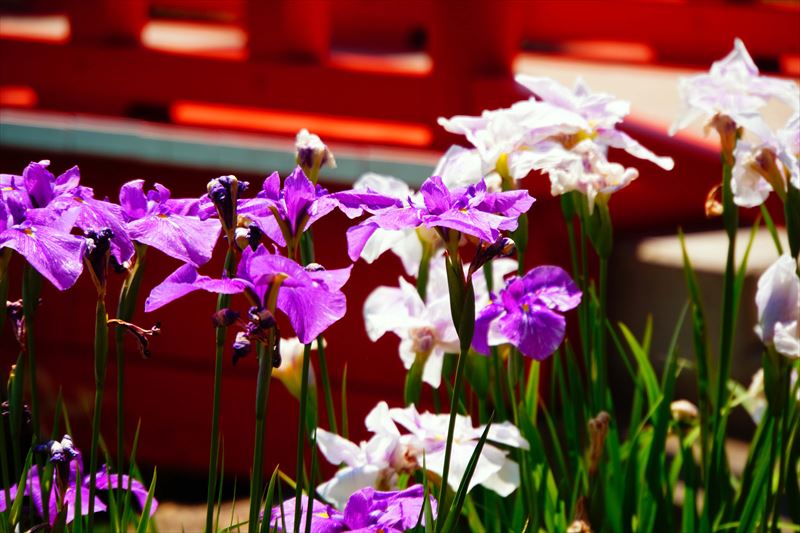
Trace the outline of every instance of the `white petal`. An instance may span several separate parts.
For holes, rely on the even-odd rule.
[[[514,461],[507,459],[502,465],[499,471],[486,479],[481,485],[493,491],[501,496],[505,497],[512,493],[520,485],[519,467]]]
[[[331,464],[338,465],[343,463],[352,466],[358,463],[361,451],[358,445],[335,434],[329,432],[321,428],[317,428],[316,433],[317,444],[322,454]]]
[[[318,486],[318,491],[322,497],[331,502],[336,507],[341,510],[344,506],[351,495],[358,490],[367,487],[373,487],[377,480],[380,469],[372,465],[366,465],[354,468],[348,467],[342,469],[337,472],[332,479]]]
[[[390,416],[388,406],[385,401],[381,401],[372,409],[365,419],[365,426],[368,431],[379,434],[397,436],[399,437],[400,433]]]

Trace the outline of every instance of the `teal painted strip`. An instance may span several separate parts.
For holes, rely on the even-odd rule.
[[[0,146],[7,148],[18,148],[41,151],[44,157],[54,152],[68,153],[140,161],[156,164],[197,168],[210,168],[225,172],[246,172],[266,175],[273,171],[286,172],[295,167],[293,154],[272,148],[243,146],[230,143],[215,144],[174,138],[167,135],[144,135],[122,130],[112,130],[84,128],[61,128],[4,120],[0,125]],[[433,169],[432,165],[407,159],[397,160],[344,153],[336,153],[337,169],[325,169],[324,177],[330,181],[348,184],[366,172],[373,172],[394,176],[417,188],[429,176]]]

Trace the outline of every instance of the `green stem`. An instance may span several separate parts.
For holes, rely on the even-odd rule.
[[[270,332],[268,345],[259,342],[258,351],[258,358],[259,366],[256,389],[256,410],[255,437],[250,494],[250,505],[248,531],[254,533],[258,531],[259,522],[258,517],[261,505],[261,501],[264,446],[264,437],[266,421],[266,412],[272,369],[272,353],[275,331]]]
[[[730,363],[736,324],[735,306],[736,302],[735,289],[736,266],[735,256],[736,233],[738,226],[738,207],[734,204],[731,186],[732,166],[726,163],[723,156],[723,178],[722,182],[723,200],[723,223],[728,239],[728,246],[723,283],[722,316],[719,363],[715,390],[716,394],[712,424],[711,471],[708,482],[715,483],[726,477],[724,435],[727,419],[726,399],[728,394],[727,386],[730,369]],[[709,501],[708,513],[703,513],[714,522],[721,506],[729,494],[729,484],[724,482],[723,484],[707,493]],[[713,487],[706,486],[707,491]]]
[[[317,352],[319,360],[321,380],[325,401],[326,411],[330,427],[332,432],[338,434],[337,420],[335,413],[331,388],[330,383],[324,345],[322,335],[317,340]]]
[[[784,493],[785,483],[785,476],[788,439],[787,423],[788,416],[791,411],[788,401],[796,401],[794,396],[790,395],[791,385],[791,381],[790,377],[792,369],[790,365],[786,364],[783,358],[779,356],[781,363],[780,383],[781,391],[780,397],[783,405],[781,406],[777,429],[776,430],[779,437],[779,461],[778,488],[774,496],[772,520],[772,531],[776,532],[780,531],[779,527],[780,511],[780,503],[781,497]],[[771,461],[770,466],[774,465]]]
[[[433,249],[432,245],[425,241],[421,241],[422,250],[422,254],[419,266],[416,286],[418,293],[424,302],[426,299],[428,279],[429,279],[430,263]]]
[[[26,333],[26,347],[28,358],[28,371],[31,393],[31,406],[34,441],[38,441],[39,433],[39,422],[38,395],[35,344],[35,326],[34,313],[38,302],[41,285],[41,276],[30,265],[26,265],[23,277],[23,310]]]
[[[215,343],[215,367],[213,389],[212,425],[210,442],[209,467],[209,478],[207,490],[207,507],[205,532],[209,533],[213,531],[215,498],[217,479],[217,464],[219,444],[219,421],[224,348],[227,328],[223,326],[216,328]],[[235,255],[232,248],[229,248],[225,261],[224,269],[227,276],[232,278],[235,268]],[[231,295],[219,294],[217,301],[216,311],[228,307]]]
[[[108,320],[104,294],[99,294],[96,309],[95,336],[94,350],[95,354],[95,397],[93,417],[89,467],[90,477],[88,509],[88,531],[92,531],[94,514],[96,474],[98,455],[98,448],[103,401],[105,388],[106,371],[108,355]]]
[[[462,342],[462,348],[458,355],[453,392],[451,399],[451,410],[449,420],[442,474],[442,478],[438,498],[438,503],[439,515],[436,520],[437,524],[436,531],[439,532],[444,524],[447,513],[446,510],[445,499],[447,492],[452,446],[459,394],[461,387],[465,364],[466,354],[469,346],[468,344],[465,350]]]
[[[311,345],[307,344],[304,348],[304,355],[302,369],[301,389],[300,400],[300,414],[298,428],[297,451],[297,461],[295,477],[296,481],[295,494],[296,502],[301,502],[303,488],[304,456],[304,452],[307,404]],[[295,529],[295,533],[299,531],[301,511],[302,506],[298,503],[295,507],[295,514],[294,519]],[[308,492],[310,495],[310,486]]]
[[[115,342],[117,373],[117,482],[121,503],[124,492],[124,486],[122,478],[125,467],[124,438],[124,395],[125,371],[124,329],[115,327]],[[123,283],[120,294],[116,317],[127,322],[131,322],[133,315],[141,281],[147,247],[143,245],[136,245],[136,262]]]
[[[6,505],[6,509],[1,515],[4,522],[7,520],[7,515],[10,511],[11,506],[10,491],[10,474],[7,455],[8,446],[6,436],[6,426],[4,422],[0,420],[0,470],[2,477],[0,480],[3,484],[3,488]]]
[[[607,308],[608,258],[601,256],[600,261],[599,286],[599,302],[598,319],[600,323],[597,329],[596,337],[599,378],[600,404],[603,410],[607,410],[606,397],[608,393],[607,380],[606,330]]]
[[[783,255],[783,248],[776,228],[773,220],[765,203],[762,203],[760,207],[762,217],[769,232],[777,251],[779,255]]]

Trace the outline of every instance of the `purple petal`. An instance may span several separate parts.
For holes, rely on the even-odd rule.
[[[316,192],[313,184],[298,166],[284,181],[284,199],[286,207],[286,214],[289,225],[293,233],[297,232],[299,222],[308,212],[309,207],[317,198]]]
[[[488,356],[491,352],[488,342],[488,335],[490,324],[498,317],[502,314],[504,310],[502,306],[497,304],[491,303],[480,311],[476,319],[474,334],[472,343],[472,347],[479,353]]]
[[[351,495],[346,504],[343,511],[345,523],[350,530],[354,530],[358,528],[363,528],[370,525],[370,511],[372,511],[372,494],[376,491],[371,487],[359,490]]]
[[[426,180],[420,188],[427,210],[432,214],[438,214],[442,213],[450,208],[452,203],[450,193],[442,181],[441,177],[437,176],[433,176]]]
[[[346,233],[348,245],[348,256],[353,261],[357,261],[368,241],[379,227],[377,223],[373,222],[372,219],[368,219],[367,221],[349,228]]]
[[[349,190],[332,194],[328,196],[337,202],[339,209],[349,218],[354,218],[361,215],[364,210],[374,213],[380,210],[392,207],[402,207],[402,200],[372,191]]]
[[[324,289],[312,287],[288,287],[284,284],[279,291],[277,307],[287,314],[291,324],[300,340],[305,344],[309,343],[323,332],[331,325],[342,318],[346,311],[346,299],[344,294],[340,292],[330,292]]]
[[[278,172],[274,172],[265,179],[262,186],[262,190],[257,196],[261,198],[265,198],[276,201],[280,199],[280,177]]]
[[[121,207],[112,203],[92,198],[89,188],[83,188],[84,190],[77,194],[66,194],[55,199],[53,203],[57,205],[62,209],[78,208],[78,214],[76,225],[84,231],[94,231],[104,228],[109,228],[113,233],[111,251],[118,263],[122,264],[133,257],[135,250],[124,221],[124,214]]]
[[[535,201],[526,190],[518,190],[496,193],[487,193],[483,200],[479,205],[480,210],[509,217],[517,218],[523,213],[527,212]]]
[[[56,180],[54,190],[56,196],[72,190],[78,187],[80,182],[80,172],[78,166],[74,166],[61,174]]]
[[[129,219],[138,219],[144,217],[147,212],[147,199],[143,191],[144,180],[138,179],[126,183],[120,188],[119,199],[121,207]]]
[[[353,265],[342,269],[326,270],[312,272],[308,272],[309,277],[313,280],[320,283],[329,291],[338,291],[346,284],[349,279]]]
[[[422,222],[428,227],[446,227],[478,238],[488,242],[494,242],[499,236],[498,227],[508,220],[502,217],[474,209],[470,210],[462,210],[454,209],[446,212],[440,215],[425,215]]]
[[[64,503],[67,507],[66,523],[71,523],[75,517],[76,486],[72,486],[68,488],[64,498]],[[81,505],[80,514],[84,516],[89,515],[89,501],[90,495],[88,487],[81,485],[79,489],[81,492]],[[107,507],[99,498],[95,497],[94,506],[95,513],[106,511]],[[53,524],[55,520],[55,513],[50,517]]]
[[[563,339],[565,330],[565,321],[564,317],[543,307],[536,306],[527,312],[523,311],[508,314],[500,318],[499,329],[522,354],[538,360],[543,360],[554,352]]]
[[[45,207],[54,197],[54,186],[55,178],[52,173],[47,170],[47,165],[40,163],[32,162],[23,170],[23,177],[24,185],[35,207]]]
[[[209,219],[202,221],[196,217],[160,214],[146,216],[128,223],[129,234],[131,238],[159,250],[172,257],[199,267],[210,260],[221,229],[221,225],[218,219]]]
[[[534,293],[539,301],[546,307],[564,312],[573,309],[579,305],[583,294],[566,271],[556,266],[539,266],[528,272],[523,278],[525,289],[528,293]]]
[[[198,290],[205,290],[211,292],[227,294],[233,294],[243,292],[248,285],[246,281],[238,279],[221,279],[217,280],[199,274],[194,266],[187,264],[180,267],[152,290],[145,303],[145,312],[151,312],[185,295]]]
[[[12,227],[0,234],[0,248],[8,247],[17,251],[41,274],[60,290],[69,289],[76,281],[83,270],[83,257],[86,244],[84,238],[66,233],[43,226],[24,225]]]
[[[139,504],[139,508],[143,510],[146,504],[148,495],[148,489],[138,480],[125,475],[121,475],[122,483],[121,488],[127,490],[130,483],[130,491]],[[116,489],[120,488],[119,481],[119,475],[109,471],[106,465],[103,465],[97,473],[95,486],[99,490],[103,490]],[[151,500],[150,517],[154,514],[158,507],[158,501],[154,498]]]

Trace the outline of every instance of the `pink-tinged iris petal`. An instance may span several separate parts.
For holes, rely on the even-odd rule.
[[[152,290],[145,303],[145,312],[151,312],[185,295],[198,290],[204,290],[217,293],[232,294],[243,292],[249,284],[245,281],[240,279],[221,279],[217,280],[197,273],[196,267],[187,264],[180,267]]]
[[[351,227],[347,230],[346,234],[348,246],[348,257],[353,261],[357,261],[369,240],[372,236],[379,228],[378,224],[368,220],[363,223]]]
[[[80,514],[86,517],[89,513],[89,504],[90,494],[89,487],[82,484],[79,488],[74,486],[67,489],[64,499],[64,503],[67,507],[66,522],[70,523],[75,520],[76,494],[76,489],[81,491],[81,507]],[[94,509],[95,513],[106,511],[107,507],[100,499],[95,496]],[[56,514],[50,514],[51,525],[55,524]]]
[[[172,257],[196,266],[201,266],[210,260],[221,230],[221,225],[218,219],[209,219],[202,221],[196,217],[168,214],[152,214],[128,223],[129,233],[132,239],[157,249]]]
[[[44,226],[35,226],[27,224],[10,227],[0,234],[0,248],[8,247],[17,251],[41,274],[60,290],[66,290],[74,284],[82,272],[83,266],[83,258],[86,242],[84,238],[66,233]]]

